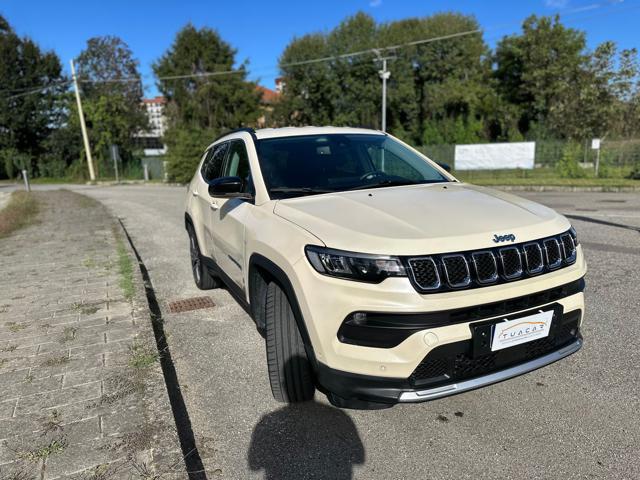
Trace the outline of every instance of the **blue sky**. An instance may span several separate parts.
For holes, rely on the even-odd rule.
[[[329,31],[344,18],[361,10],[383,22],[409,17],[424,16],[443,11],[456,11],[475,15],[485,30],[485,39],[491,46],[504,34],[517,32],[522,20],[532,13],[548,15],[560,12],[564,23],[586,31],[590,48],[605,40],[614,40],[621,48],[640,47],[640,0],[461,0],[455,1],[433,0],[360,0],[213,1],[115,0],[104,1],[38,0],[0,0],[0,11],[19,34],[31,37],[44,48],[56,50],[68,71],[68,61],[79,54],[89,37],[109,34],[119,36],[127,42],[140,62],[147,95],[157,93],[150,66],[171,44],[177,31],[188,22],[217,29],[224,39],[238,50],[237,60],[249,59],[251,78],[272,89],[277,72],[275,65],[280,54],[291,39],[308,33]]]

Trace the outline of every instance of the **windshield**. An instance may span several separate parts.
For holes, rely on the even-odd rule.
[[[262,139],[257,142],[257,150],[262,174],[271,198],[285,198],[296,196],[360,189],[425,183],[444,182],[450,181],[416,153],[386,135],[348,134],[330,134]]]

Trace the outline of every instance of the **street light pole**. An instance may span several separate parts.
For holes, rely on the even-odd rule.
[[[92,157],[90,147],[83,111],[77,79],[73,60],[70,60],[71,71],[77,104],[80,123],[87,160],[90,178],[91,181],[95,181],[95,175]]]

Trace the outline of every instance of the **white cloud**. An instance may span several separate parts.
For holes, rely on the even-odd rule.
[[[569,12],[572,13],[578,13],[580,12],[594,10],[599,8],[603,5],[597,4],[590,4],[592,5],[587,5],[573,9]]]
[[[369,6],[373,8],[374,8],[378,7],[382,5],[382,0],[372,0],[369,2]]]
[[[564,8],[568,6],[569,2],[569,0],[545,0],[545,4],[547,7],[554,8]]]

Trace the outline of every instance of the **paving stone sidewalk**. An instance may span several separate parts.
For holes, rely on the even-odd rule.
[[[40,206],[38,223],[0,240],[0,480],[75,478],[107,480],[113,478],[185,478],[184,466],[159,361],[140,273],[117,223],[100,203],[81,195],[62,190],[36,193]],[[126,275],[128,261],[132,274]]]

